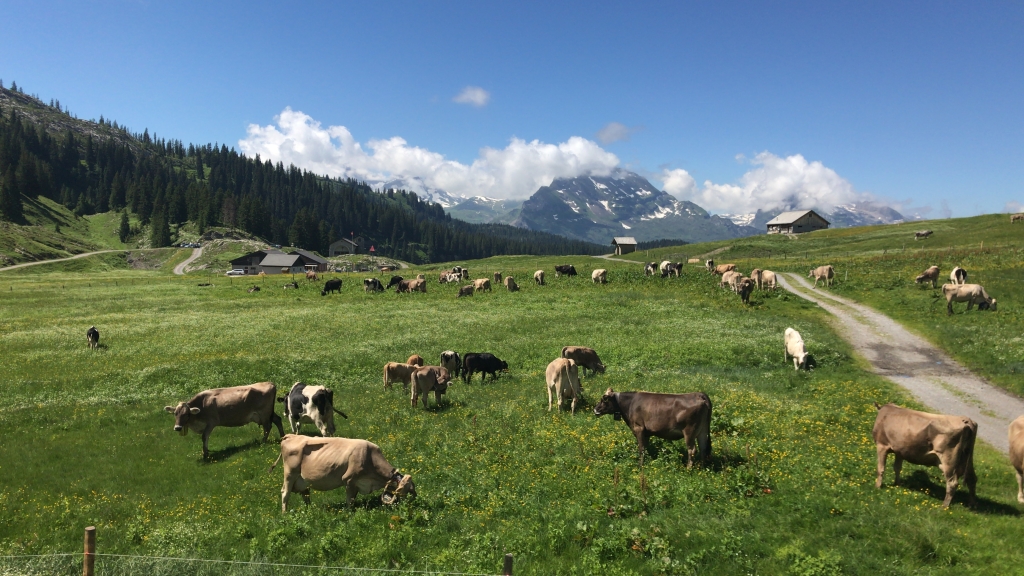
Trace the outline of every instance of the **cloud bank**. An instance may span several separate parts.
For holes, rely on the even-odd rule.
[[[636,127],[632,128],[617,122],[610,122],[597,132],[596,137],[601,143],[607,145],[619,141],[629,140],[631,134],[641,129]]]
[[[489,101],[491,96],[489,92],[480,87],[474,86],[467,86],[457,95],[453,99],[454,103],[467,104],[477,107],[484,107]]]

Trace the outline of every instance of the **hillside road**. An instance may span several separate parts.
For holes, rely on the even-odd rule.
[[[0,268],[0,272],[31,266],[56,262],[78,259],[87,257],[99,254],[115,252],[125,252],[128,250],[109,249],[78,254],[70,257],[64,258],[46,260],[42,260],[22,263]]]
[[[190,264],[201,256],[203,251],[202,247],[194,248],[192,253],[187,259],[176,265],[173,271],[175,275],[185,275],[185,267]]]
[[[1024,400],[994,386],[965,368],[937,347],[911,332],[889,317],[867,306],[835,295],[823,288],[813,289],[808,281],[795,273],[778,274],[782,287],[800,297],[815,303],[833,315],[838,334],[846,340],[869,362],[873,371],[908,390],[919,402],[935,412],[967,416],[978,422],[978,436],[1004,453],[1008,453],[1008,427],[1011,421],[1024,413]]]

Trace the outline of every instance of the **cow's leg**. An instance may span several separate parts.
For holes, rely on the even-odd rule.
[[[1018,484],[1018,494],[1017,498],[1019,503],[1024,503],[1024,470],[1017,469],[1015,470]]]
[[[282,437],[285,435],[283,430],[283,426],[282,419],[276,413],[272,413],[271,417],[272,421],[272,424],[276,426],[279,432],[279,436]],[[266,435],[264,439],[266,441]]]
[[[885,469],[887,456],[889,452],[888,447],[880,444],[876,446],[877,452],[877,469],[876,488],[881,488],[883,483],[883,477]]]
[[[552,391],[550,386],[547,387],[547,389],[549,402],[548,411],[550,412],[552,408],[552,399],[553,399],[552,395]]]
[[[356,485],[354,480],[350,480],[346,487],[346,495],[347,505],[350,509],[354,508],[355,500],[358,493],[358,489]]]
[[[644,462],[644,458],[646,449],[647,433],[643,428],[637,428],[639,429],[634,429],[634,433],[637,439],[638,445],[638,449],[640,461],[640,466],[642,467]]]
[[[898,454],[894,453],[894,460],[893,464],[894,476],[894,486],[899,485],[900,481],[900,477],[903,460]]]
[[[964,476],[964,482],[967,486],[969,490],[969,506],[974,506],[976,501],[976,488],[977,478],[973,464],[973,454],[967,464]]]
[[[687,462],[687,470],[692,469],[693,462],[697,452],[697,443],[695,439],[693,430],[685,430],[684,440],[687,450],[688,461]]]
[[[947,315],[950,316],[953,314],[952,301],[953,300],[949,299],[947,301]]]
[[[308,488],[306,488],[300,492],[302,496],[304,501],[307,506],[311,504],[311,499],[310,488],[306,487]]]
[[[946,495],[942,505],[944,508],[948,508],[951,503],[959,484],[959,480],[956,474],[955,470],[950,469],[949,471],[944,471],[946,480]]]
[[[440,406],[441,400],[441,392],[435,389],[434,394],[435,400],[435,404],[436,406]]]
[[[418,387],[414,381],[412,386],[411,401],[411,405],[415,408],[418,402]]]
[[[289,421],[291,430],[293,434],[298,434],[301,426],[301,417],[293,414],[289,414]]]
[[[571,414],[575,415],[576,406],[577,408],[577,404],[578,398],[577,400],[577,395],[574,394],[571,405]]]
[[[286,474],[281,491],[281,499],[282,513],[286,513],[291,490],[291,480]]]
[[[207,426],[204,430],[202,436],[203,459],[209,458],[208,440],[213,428],[212,426]]]

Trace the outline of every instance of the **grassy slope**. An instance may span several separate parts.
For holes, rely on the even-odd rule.
[[[347,565],[494,572],[505,552],[516,554],[516,574],[801,573],[904,574],[1009,573],[1019,568],[1021,528],[1012,473],[1004,458],[981,445],[976,456],[981,504],[974,512],[957,503],[947,512],[938,508],[943,487],[936,470],[905,466],[906,487],[875,490],[871,401],[910,402],[896,387],[861,370],[818,309],[784,294],[757,297],[751,309],[715,287],[710,275],[689,269],[681,281],[642,278],[639,267],[576,257],[582,277],[551,279],[545,288],[526,282],[533,270],[566,260],[519,257],[468,263],[477,278],[496,270],[514,273],[524,288],[455,300],[455,288],[430,282],[428,295],[365,294],[357,288],[363,275],[345,275],[342,295],[320,298],[317,285],[284,292],[271,277],[259,294],[245,294],[243,282],[219,279],[212,288],[196,287],[198,278],[126,271],[69,276],[61,273],[3,276],[14,291],[0,291],[0,394],[5,440],[0,449],[0,553],[76,550],[83,525],[97,524],[103,551]],[[257,443],[257,428],[217,429],[212,438],[213,462],[201,462],[197,436],[178,437],[162,408],[202,389],[265,380],[330,384],[351,420],[339,422],[339,434],[376,441],[392,463],[413,474],[421,497],[391,509],[364,495],[353,512],[344,508],[342,492],[315,493],[310,508],[293,499],[294,513],[279,514],[280,469],[267,476],[277,446]],[[565,343],[597,347],[610,370],[583,383],[591,403],[605,388],[708,392],[715,404],[713,469],[687,471],[677,443],[658,442],[641,481],[632,434],[612,418],[547,413],[543,369]],[[513,368],[495,383],[455,384],[440,409],[412,409],[400,390],[382,391],[380,365],[416,352],[433,359],[446,348],[495,352]],[[798,374],[781,360],[781,332],[788,325],[801,329],[820,369]],[[81,333],[91,323],[101,327],[105,348],[90,352]],[[595,287],[585,273],[595,267],[610,267],[611,284]]]

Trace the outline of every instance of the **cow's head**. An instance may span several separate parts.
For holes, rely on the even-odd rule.
[[[396,470],[385,486],[382,496],[382,502],[387,505],[393,504],[401,497],[408,495],[415,498],[417,495],[414,484],[410,475],[402,475]]]
[[[444,367],[438,367],[437,372],[436,381],[438,386],[446,388],[451,381],[451,377],[449,371]]]
[[[196,407],[190,407],[186,402],[180,402],[176,407],[165,406],[165,411],[174,415],[175,419],[173,430],[184,436],[188,431],[190,422],[200,413],[200,408]]]
[[[603,363],[597,362],[595,366],[595,371],[601,374],[605,373],[606,369],[605,365]]]
[[[978,304],[978,310],[986,310],[996,311],[996,300],[994,298],[986,302],[984,301]]]
[[[508,364],[506,361],[500,361],[500,366],[501,366],[500,370],[503,372],[508,372],[509,369]]]
[[[594,415],[599,417],[599,416],[607,414],[613,414],[617,420],[621,417],[621,412],[617,401],[613,389],[609,387],[594,408]]]

